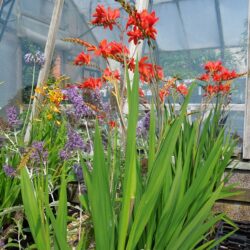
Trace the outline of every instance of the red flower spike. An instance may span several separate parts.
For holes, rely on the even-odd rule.
[[[103,5],[98,5],[96,8],[95,12],[93,15],[94,19],[90,22],[95,25],[100,25],[104,27],[105,28],[103,29],[108,28],[111,30],[113,30],[113,25],[116,25],[116,20],[120,17],[120,13],[119,9],[111,9],[109,6],[107,10]]]
[[[176,87],[178,88],[176,88],[179,93],[185,96],[186,95],[188,94],[188,89],[186,85],[185,84],[181,84]]]
[[[82,89],[86,88],[91,89],[100,89],[102,87],[102,83],[101,78],[95,78],[91,77],[87,79],[82,83],[83,84],[78,85],[78,88]]]
[[[82,52],[75,58],[74,63],[74,65],[81,66],[87,64],[87,65],[91,63],[90,62],[91,58],[89,54],[84,54],[86,53]]]

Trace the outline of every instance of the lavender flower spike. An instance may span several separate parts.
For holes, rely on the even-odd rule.
[[[6,111],[7,115],[7,119],[10,126],[13,127],[17,126],[20,122],[18,118],[18,114],[16,108],[13,106],[9,107],[8,107]]]
[[[79,118],[86,116],[91,115],[91,112],[92,113],[90,109],[85,103],[82,97],[79,93],[77,89],[75,88],[71,88],[67,89],[67,96],[69,100],[73,105],[75,110],[76,117]]]
[[[36,141],[32,143],[32,148],[36,150],[32,153],[30,158],[36,163],[40,163],[42,161],[43,163],[47,161],[48,155],[48,151],[44,149],[44,142],[40,141]]]
[[[8,177],[14,177],[16,175],[16,171],[12,166],[8,165],[4,165],[3,168],[3,170]]]

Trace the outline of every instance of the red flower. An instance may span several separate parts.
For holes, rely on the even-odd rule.
[[[207,85],[209,86],[205,86],[206,95],[210,95],[210,96],[216,93],[217,92],[216,88],[212,85]]]
[[[214,85],[209,85],[205,87],[206,94],[204,95],[208,95],[211,96],[215,94],[221,93],[222,95],[226,95],[230,92],[231,88],[231,85],[228,83],[224,84]]]
[[[115,41],[108,43],[106,39],[105,39],[100,42],[98,47],[96,51],[95,52],[96,55],[101,55],[105,58],[109,57],[113,57],[119,55],[128,55],[129,53],[129,51],[127,47],[121,43],[115,42]]]
[[[165,97],[169,95],[170,93],[168,89],[164,88],[160,90],[159,93],[159,97],[162,103],[163,102],[164,102]]]
[[[110,50],[109,52],[111,55],[122,54],[127,55],[129,54],[129,50],[126,46],[121,43],[119,43],[115,41],[111,42],[110,42],[108,46],[109,46]]]
[[[139,40],[142,40],[143,39],[143,35],[139,28],[135,26],[134,26],[132,30],[128,32],[127,33],[127,34],[129,37],[128,43],[129,42],[133,41],[135,45],[137,45]]]
[[[102,40],[99,44],[98,47],[95,52],[95,54],[99,56],[100,55],[101,55],[105,58],[108,57],[109,53],[110,55],[110,50],[109,45],[106,39]]]
[[[115,121],[111,120],[110,119],[109,123],[108,123],[111,128],[115,128],[117,125]]]
[[[90,22],[95,25],[101,25],[105,27],[103,28],[107,28],[107,27],[111,30],[113,29],[113,25],[117,24],[116,23],[116,19],[120,17],[120,13],[119,9],[111,9],[109,6],[107,10],[103,5],[98,5],[96,8],[95,12],[92,16],[96,18]]]
[[[155,16],[155,12],[154,11],[150,13],[146,10],[141,11],[140,13],[136,11],[129,17],[126,27],[127,28],[134,25],[133,30],[128,32],[127,35],[130,36],[129,40],[132,41],[132,39],[136,45],[140,39],[141,40],[142,40],[146,38],[150,38],[155,40],[156,38],[157,31],[154,26],[159,19]]]
[[[229,93],[231,89],[231,85],[229,84],[224,84],[222,88],[223,95],[224,94],[228,94]]]
[[[141,24],[143,29],[148,37],[149,37],[155,40],[156,38],[157,30],[153,27],[155,24],[159,19],[159,18],[155,16],[155,11],[154,11],[150,13],[149,14],[147,10],[143,10],[140,15],[141,20]]]
[[[157,79],[155,80],[160,80],[164,78],[163,70],[160,66],[151,64],[146,62],[148,58],[149,57],[143,57],[139,62],[139,67],[140,79],[145,82],[152,82],[152,79],[155,78]]]
[[[146,96],[145,95],[142,89],[140,87],[139,89],[138,93],[139,91],[139,96],[142,97]]]
[[[176,89],[177,89],[177,91],[183,95],[187,95],[188,93],[188,89],[186,85],[185,84],[181,84],[179,85],[178,85]]]
[[[236,78],[240,76],[240,75],[238,74],[233,70],[234,71],[230,71],[222,65],[221,61],[217,61],[213,62],[214,61],[208,61],[204,66],[206,73],[203,74],[198,78],[199,80],[207,82],[211,80],[217,84],[219,84],[223,82],[224,81],[228,81]]]
[[[86,53],[82,52],[75,58],[74,63],[75,65],[80,66],[85,64],[89,64],[91,59],[90,55],[88,54],[84,54]]]
[[[134,71],[135,67],[135,62],[134,58],[132,58],[128,60],[127,63],[128,69],[131,69],[129,70]]]
[[[208,82],[210,78],[209,74],[205,73],[201,75],[198,79],[199,80]]]
[[[204,69],[208,72],[213,73],[211,72],[216,72],[221,71],[224,67],[222,66],[222,62],[220,61],[209,61],[204,65]]]
[[[224,68],[223,69],[220,73],[214,73],[213,78],[213,79],[215,82],[219,82],[231,80],[238,77],[238,74],[234,71],[229,71],[228,69]]]
[[[103,76],[102,76],[104,80],[105,81],[120,80],[120,74],[118,70],[112,71],[108,68],[106,68],[103,73]]]
[[[81,84],[77,86],[79,87],[77,88],[84,89],[82,88],[96,89],[100,89],[102,87],[102,83],[101,78],[95,78],[91,77],[87,79]]]

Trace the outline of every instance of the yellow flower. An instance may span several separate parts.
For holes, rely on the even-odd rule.
[[[60,111],[57,107],[53,105],[54,106],[51,105],[50,107],[51,111],[55,112],[56,113],[60,113]]]
[[[59,88],[53,90],[49,90],[48,96],[49,94],[49,100],[57,106],[58,106],[63,99],[64,99],[64,95],[63,94]]]
[[[47,114],[47,119],[50,120],[53,118],[52,114],[48,113],[50,114]]]

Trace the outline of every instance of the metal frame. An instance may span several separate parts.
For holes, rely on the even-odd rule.
[[[250,159],[250,41],[250,21],[249,23],[250,17],[250,2],[249,0],[248,13],[248,44],[247,67],[248,72],[247,75],[246,87],[245,106],[245,113],[244,126],[243,145],[243,158],[246,159]]]
[[[2,2],[1,0],[0,9],[0,24],[2,27],[0,29],[0,42],[1,42],[4,32],[7,26],[8,21],[12,11],[15,1],[16,0],[3,0]],[[7,10],[7,14],[6,17],[3,17],[3,11],[6,10]]]

